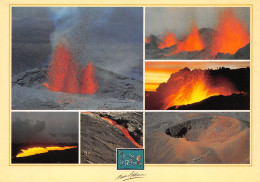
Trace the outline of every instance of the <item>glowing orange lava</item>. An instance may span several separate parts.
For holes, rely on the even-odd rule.
[[[164,35],[164,37],[162,41],[158,46],[159,49],[163,49],[169,47],[170,47],[176,44],[175,35],[176,34],[168,32],[167,36]]]
[[[149,37],[146,37],[145,39],[145,43],[149,44],[150,42],[151,41]]]
[[[46,153],[50,151],[54,151],[57,150],[55,151],[59,150],[58,151],[70,149],[75,148],[77,148],[77,146],[66,146],[62,147],[56,146],[52,146],[48,147],[36,147],[25,149],[20,150],[23,151],[17,155],[16,156],[17,158],[21,157],[25,157],[39,154]]]
[[[122,126],[117,124],[116,122],[108,118],[102,117],[101,118],[105,120],[110,124],[114,126],[120,130],[122,131],[122,133],[126,136],[124,137],[128,138],[136,147],[141,148],[144,146],[139,145],[129,134],[128,130]]]
[[[211,44],[208,48],[209,49],[210,57],[213,57],[219,53],[225,53],[234,54],[241,48],[247,45],[250,41],[250,35],[247,31],[246,24],[236,17],[232,9],[228,9],[222,12],[219,12],[219,18],[218,23],[216,27],[216,31],[213,35],[212,39]],[[204,42],[207,41],[201,39],[197,28],[194,21],[191,28],[191,31],[187,37],[182,41],[176,41],[173,33],[168,33],[167,37],[164,37],[163,41],[158,45],[158,48],[163,49],[171,46],[175,44],[178,46],[169,54],[165,56],[169,56],[174,55],[183,51],[199,51],[205,48]]]
[[[172,106],[177,106],[176,108],[181,105],[185,105],[195,103],[203,100],[209,97],[213,96],[222,95],[226,96],[231,95],[234,93],[237,93],[230,82],[223,80],[220,85],[212,86],[208,78],[208,72],[204,70],[195,70],[191,71],[188,69],[184,69],[172,75],[168,82],[170,86],[163,94],[163,109],[167,109]]]
[[[50,64],[50,67],[47,74],[47,83],[43,83],[48,89],[54,92],[61,92],[73,94],[77,93],[84,94],[92,94],[96,93],[98,89],[98,85],[95,76],[95,69],[91,62],[88,63],[88,66],[83,69],[77,63],[72,56],[69,50],[62,41],[56,47],[52,56],[52,60]]]
[[[247,45],[250,41],[250,36],[246,29],[246,26],[237,18],[235,16],[232,9],[230,9],[221,14],[220,12],[220,17],[219,22],[217,28],[217,33],[215,36],[215,43],[214,41],[212,47],[212,51],[215,55],[219,52],[224,53],[228,53],[232,54],[236,53],[237,50]]]
[[[88,63],[88,65],[85,69],[82,76],[82,83],[80,89],[80,93],[85,94],[92,94],[96,93],[98,89],[98,85],[96,81],[95,74],[92,74],[96,71],[95,70],[94,66],[90,63]]]
[[[199,35],[198,30],[195,24],[193,22],[191,29],[191,31],[187,38],[183,41],[178,42],[177,47],[173,52],[168,55],[168,56],[176,54],[183,51],[199,51],[203,49],[204,47],[204,45]]]

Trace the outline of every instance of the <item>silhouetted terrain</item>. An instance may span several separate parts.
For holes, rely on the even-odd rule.
[[[220,110],[224,109],[229,110],[250,110],[250,68],[231,69],[222,67],[216,70],[206,70],[207,74],[207,80],[212,87],[222,87],[223,85],[228,88],[236,90],[236,92],[231,95],[227,96],[220,95],[216,96],[212,96],[205,99],[199,102],[186,105],[179,105],[177,108],[175,104],[166,109],[173,109],[194,110],[198,109],[205,110]],[[151,92],[145,91],[145,108],[148,110],[157,110],[162,109],[163,105],[164,97],[162,96],[165,92],[169,90],[168,87],[172,86],[173,82],[167,83],[161,83],[155,92]],[[183,71],[189,71],[188,67],[183,69]],[[226,84],[223,80],[225,80]]]
[[[169,110],[230,110],[230,108],[236,108],[233,110],[249,110],[250,108],[250,98],[248,95],[238,94],[233,94],[230,96],[213,96],[208,98],[204,100],[193,104],[178,106],[179,107],[173,106],[169,108],[167,109]]]

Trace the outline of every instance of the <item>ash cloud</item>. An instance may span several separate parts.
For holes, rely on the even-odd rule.
[[[48,144],[65,143],[78,143],[78,118],[77,113],[23,113],[17,112],[19,113],[12,113],[12,143],[25,143],[29,144],[40,143],[44,144],[44,143]]]
[[[143,12],[142,8],[130,7],[65,7],[16,7],[12,9],[12,69],[14,74],[49,64],[51,59],[51,55],[56,46],[60,41],[64,41],[68,46],[75,60],[79,62],[82,66],[86,66],[90,60],[95,65],[117,73],[132,77],[133,72],[138,68],[142,69],[143,65],[142,61],[143,53]],[[142,78],[142,73],[140,70],[140,81]]]
[[[46,121],[41,121],[37,120],[36,122],[32,122],[31,120],[25,119],[27,120],[22,120],[18,118],[18,119],[12,122],[12,141],[16,143],[16,142],[25,143],[31,141],[37,141],[42,132],[45,128],[46,123],[44,122]]]
[[[219,19],[219,12],[224,12],[222,11],[227,10],[230,8],[218,7],[177,7],[169,8],[171,7],[163,8],[155,8],[151,7],[146,9],[146,27],[145,32],[146,36],[153,34],[157,36],[162,36],[164,32],[171,31],[169,32],[174,32],[177,38],[181,39],[190,32],[190,29],[193,21],[194,21],[198,29],[205,28],[210,28],[215,29],[218,23]],[[250,31],[250,7],[232,7],[233,11],[236,17],[240,19],[246,26],[249,33]]]
[[[84,66],[90,61],[96,65],[122,74],[131,74],[131,67],[137,67],[142,66],[142,34],[143,30],[142,19],[142,8],[123,8],[119,7],[115,8],[97,8],[93,7],[85,8],[77,8],[66,7],[62,8],[49,8],[50,16],[53,20],[55,28],[54,32],[50,36],[53,50],[56,47],[58,43],[62,41],[67,44],[74,58],[83,66]]]

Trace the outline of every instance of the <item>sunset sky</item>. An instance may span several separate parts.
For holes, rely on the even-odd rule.
[[[171,74],[176,72],[183,68],[187,67],[192,70],[197,69],[216,69],[219,67],[227,67],[232,69],[245,68],[250,66],[250,62],[146,62],[145,65],[145,91],[155,91],[159,84],[165,82],[169,79]]]

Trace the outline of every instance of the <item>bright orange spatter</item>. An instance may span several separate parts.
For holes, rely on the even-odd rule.
[[[80,89],[80,93],[83,94],[92,94],[96,93],[98,89],[98,85],[96,81],[95,75],[93,74],[95,71],[95,67],[91,64],[93,63],[89,62],[87,67],[85,69],[82,76],[82,83]]]
[[[203,49],[204,47],[204,45],[199,35],[198,30],[195,24],[193,22],[191,29],[191,31],[187,38],[183,41],[178,42],[177,47],[173,52],[166,56],[168,56],[173,55],[183,51],[199,51]]]
[[[25,157],[39,154],[46,153],[50,151],[58,150],[58,151],[70,149],[75,148],[77,148],[77,146],[66,146],[62,147],[56,146],[52,146],[48,147],[34,147],[26,149],[23,149],[21,150],[22,152],[15,156],[18,158],[21,157]]]
[[[212,48],[212,52],[213,54],[217,54],[218,52],[223,53],[228,53],[233,54],[241,48],[247,45],[250,41],[250,36],[246,29],[246,26],[237,18],[235,16],[232,9],[229,9],[220,14],[219,22],[217,28],[217,32],[215,36],[215,41],[213,41]]]
[[[159,49],[163,49],[169,47],[170,47],[176,44],[175,35],[176,34],[168,32],[167,36],[164,35],[164,37],[162,41],[158,46]]]
[[[52,60],[50,64],[50,67],[47,74],[47,83],[43,83],[48,89],[54,92],[61,92],[73,94],[77,93],[84,94],[92,94],[96,93],[98,89],[98,85],[95,76],[95,68],[90,61],[87,66],[82,69],[77,63],[72,56],[69,50],[62,41],[60,42],[55,49],[52,56]]]
[[[207,71],[203,70],[195,70],[191,71],[188,69],[184,69],[176,73],[171,76],[167,83],[168,83],[170,89],[165,90],[162,96],[163,100],[163,109],[167,109],[172,106],[177,106],[190,104],[198,102],[212,96],[222,95],[226,96],[231,95],[236,92],[231,83],[223,81],[221,85],[216,86],[212,86],[209,82]]]
[[[149,37],[146,37],[145,39],[145,43],[149,44],[150,42],[151,41]]]

